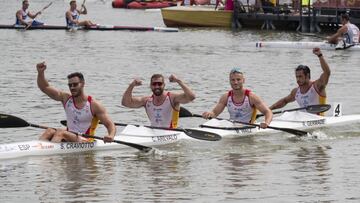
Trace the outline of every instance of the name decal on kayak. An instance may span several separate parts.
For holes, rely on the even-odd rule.
[[[174,141],[178,140],[178,136],[177,135],[179,134],[170,134],[170,135],[154,136],[152,136],[152,141],[155,142],[163,142]]]
[[[29,144],[19,144],[18,146],[19,150],[24,151],[29,150],[30,146]]]
[[[39,143],[30,147],[33,147],[31,148],[46,149],[53,149],[54,148],[54,144],[47,144]]]
[[[324,125],[325,123],[325,119],[319,119],[321,120],[306,121],[303,122],[303,126],[311,126]]]
[[[253,131],[251,130],[255,128],[243,128],[241,129],[236,129],[235,131],[238,133],[250,133]]]
[[[87,142],[79,143],[73,142],[75,143],[61,143],[61,149],[81,149],[94,148],[95,146],[94,142]]]
[[[5,145],[1,146],[0,144],[0,152],[4,152],[17,151],[17,150],[16,146],[9,146]]]

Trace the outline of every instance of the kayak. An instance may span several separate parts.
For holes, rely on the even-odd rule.
[[[149,31],[170,32],[178,32],[178,28],[162,27],[151,27],[131,26],[125,26],[105,25],[96,25],[89,27],[80,27],[70,28],[66,26],[58,25],[40,25],[36,26],[32,26],[25,30],[81,30],[102,31],[125,31],[123,30],[132,31]],[[0,25],[0,29],[11,29],[24,30],[26,26],[18,25]]]
[[[157,146],[174,143],[180,140],[198,140],[200,139],[213,141],[220,140],[215,137],[234,137],[251,136],[261,134],[272,134],[282,132],[271,128],[262,129],[252,126],[247,126],[236,124],[228,120],[215,118],[205,122],[199,127],[187,129],[176,129],[172,130],[164,129],[156,129],[156,127],[135,125],[126,125],[119,135],[116,136],[114,141],[126,143],[107,143],[105,144],[101,141],[88,142],[84,143],[72,142],[55,143],[37,140],[5,144],[0,144],[0,160],[22,157],[80,152],[91,151],[129,149],[129,146],[139,149],[146,148],[150,146]],[[273,118],[270,126],[274,128],[283,128],[294,130],[310,130],[322,127],[341,125],[349,123],[360,122],[360,114],[348,115],[342,115],[340,106],[336,105],[334,109],[333,116],[322,116],[302,111],[282,111],[279,116]],[[11,116],[3,115],[2,127],[28,127],[26,126],[45,128],[45,127],[35,125],[22,120],[21,123],[17,117]],[[139,145],[133,147],[131,144]]]
[[[102,141],[95,140],[94,142],[69,142],[55,143],[47,141],[35,140],[28,141],[5,144],[0,144],[0,160],[32,156],[40,156],[56,154],[62,154],[79,152],[92,151],[115,150],[130,148],[128,146],[116,143],[105,143]],[[127,125],[119,135],[115,136],[115,140],[131,143],[141,144],[147,146],[157,146],[174,143],[182,139],[197,140],[188,136],[184,132],[165,130],[152,129],[141,126],[139,127],[131,125]]]
[[[330,127],[338,125],[343,125],[349,123],[360,122],[360,115],[356,114],[352,115],[330,116],[320,116],[313,114],[305,112],[299,111],[294,111],[292,112],[285,112],[278,117],[274,117],[270,125],[270,126],[275,127],[284,128],[288,128],[300,130],[311,130],[322,127]],[[282,131],[280,131],[268,128],[266,129],[261,129],[256,127],[240,125],[232,122],[228,120],[211,119],[200,126],[198,129],[201,130],[218,134],[222,137],[237,137],[254,135],[261,134],[269,134],[278,133]]]
[[[331,44],[324,41],[325,42],[320,42],[300,41],[261,41],[253,43],[250,45],[259,48],[286,48],[307,49],[311,49],[315,47],[318,47],[324,50],[345,50],[343,49],[355,51],[360,51],[360,45],[358,44],[351,46],[345,46],[342,44]]]

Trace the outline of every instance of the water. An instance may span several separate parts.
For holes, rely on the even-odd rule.
[[[159,147],[155,154],[143,154],[131,149],[126,150],[34,157],[10,160],[0,162],[0,202],[191,202],[227,202],[359,202],[360,166],[358,159],[360,152],[359,123],[349,125],[320,129],[318,138],[296,139],[284,133],[241,138],[226,138],[218,142],[198,142],[182,141],[176,144]],[[179,33],[139,32],[118,31],[114,32],[86,31],[73,32],[36,30],[32,31],[0,30],[1,61],[0,68],[0,112],[18,116],[32,123],[60,127],[59,121],[64,119],[64,113],[60,103],[51,100],[37,88],[35,63],[46,61],[48,65],[46,76],[52,85],[63,90],[67,90],[66,74],[79,70],[84,73],[86,80],[86,92],[102,102],[115,122],[148,124],[144,109],[128,109],[120,106],[121,96],[130,82],[136,77],[142,78],[145,85],[135,88],[134,95],[151,94],[148,85],[150,76],[154,73],[161,73],[167,76],[174,74],[185,81],[196,93],[196,100],[184,106],[194,113],[201,113],[213,107],[222,93],[229,89],[228,72],[232,67],[240,67],[245,73],[247,87],[251,89],[269,105],[287,94],[296,86],[294,69],[299,63],[311,66],[313,79],[319,77],[321,70],[318,59],[311,50],[293,49],[259,49],[245,46],[246,42],[264,40],[315,41],[319,39],[293,33],[278,31],[245,30],[234,33],[226,29],[180,29]],[[344,114],[359,114],[359,58],[357,52],[335,51],[322,51],[333,72],[327,88],[329,103],[342,102]],[[95,1],[87,1],[89,14],[81,17],[102,24],[142,26],[164,26],[160,13],[130,10],[112,9],[110,1]],[[6,143],[36,139],[42,131],[34,128],[1,129],[1,143]],[[38,18],[50,24],[64,25],[64,14],[69,5],[67,1],[56,1]],[[0,0],[0,24],[13,24],[15,11],[21,7],[21,1]],[[199,118],[182,118],[180,126],[195,127],[204,121]],[[30,5],[30,11],[36,11],[47,5],[49,1],[33,0]],[[174,91],[181,89],[176,85],[168,82],[167,89]],[[294,108],[296,104],[290,104],[287,108]],[[225,112],[221,117],[228,117]]]

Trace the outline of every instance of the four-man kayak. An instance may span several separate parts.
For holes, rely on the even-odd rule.
[[[115,143],[109,143],[105,144],[101,141],[96,141],[89,143],[76,143],[72,142],[55,143],[44,141],[35,140],[8,144],[0,144],[0,159],[6,159],[30,156],[70,153],[88,151],[111,150],[116,150],[128,148],[127,146]],[[279,116],[274,118],[270,125],[275,127],[308,130],[321,127],[341,125],[348,123],[360,122],[360,115],[354,115],[332,116],[324,117],[300,111],[296,111],[292,112],[285,112]],[[174,143],[180,140],[197,140],[180,131],[153,129],[147,127],[129,125],[114,139],[126,142],[139,144],[147,146],[156,146]],[[250,136],[260,134],[268,134],[279,133],[280,131],[267,128],[268,129],[262,129],[251,127],[238,125],[226,120],[211,119],[199,127],[193,129],[196,130],[219,134],[222,137],[229,137]]]

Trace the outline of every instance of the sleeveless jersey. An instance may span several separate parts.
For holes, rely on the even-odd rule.
[[[249,95],[251,91],[247,89],[245,89],[245,95],[243,101],[239,103],[235,103],[233,97],[234,94],[232,89],[228,93],[227,108],[230,115],[230,119],[232,120],[244,122],[248,122],[252,123],[254,122],[256,118],[256,114],[257,110],[254,106],[250,104]]]
[[[22,20],[26,20],[28,16],[26,12],[22,9],[21,10],[22,16]],[[20,21],[17,17],[16,15],[16,23],[14,24],[18,25],[22,25]]]
[[[299,87],[298,88],[296,92],[295,99],[301,108],[302,107],[306,107],[310,105],[326,104],[326,98],[325,96],[321,96],[315,88],[314,83],[313,83],[310,88],[306,93],[302,94]]]
[[[79,14],[77,10],[76,9],[73,11],[71,11],[71,15],[73,19],[78,20],[79,16]],[[66,23],[68,27],[76,26],[75,25],[75,23],[71,22],[66,16]]]
[[[82,133],[86,134],[93,135],[95,134],[95,130],[97,126],[99,121],[98,118],[93,115],[91,107],[92,97],[88,95],[88,99],[86,103],[83,108],[78,108],[75,103],[73,97],[69,97],[64,106],[65,111],[67,120],[67,126],[68,130],[77,133]]]
[[[359,29],[356,25],[349,23],[348,23],[344,26],[347,26],[348,30],[347,31],[344,35],[344,37],[345,43],[350,44],[355,44],[359,43]]]
[[[160,127],[175,128],[177,127],[179,118],[179,111],[174,108],[171,102],[170,97],[170,92],[168,92],[165,99],[163,103],[159,105],[156,105],[153,103],[154,95],[148,98],[145,104],[145,109],[152,126]]]

